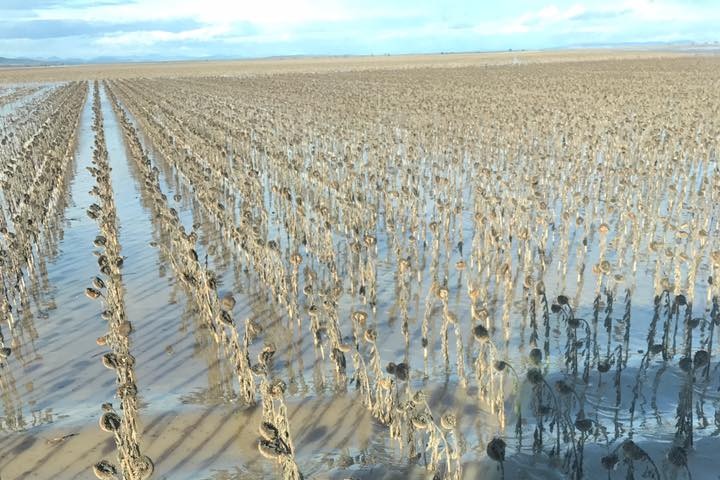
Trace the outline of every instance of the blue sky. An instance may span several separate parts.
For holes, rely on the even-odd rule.
[[[0,0],[0,57],[56,57],[85,59],[108,56],[157,58],[204,57],[210,56],[255,57],[282,55],[407,53],[548,48],[579,45],[599,45],[631,42],[720,41],[720,0],[608,0],[604,1],[468,0],[431,1],[423,0],[104,0]]]

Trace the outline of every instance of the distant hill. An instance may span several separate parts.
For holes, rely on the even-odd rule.
[[[243,60],[254,58],[272,59],[313,58],[327,57],[323,55],[279,55],[263,57],[246,57],[241,55],[227,54],[221,54],[201,56],[192,56],[160,54],[148,54],[135,56],[100,56],[83,59],[54,57],[40,58],[16,58],[0,57],[0,68],[7,67],[23,67],[100,64],[157,62],[193,61],[197,62],[208,61]],[[695,42],[688,40],[681,41],[629,42],[603,44],[595,42],[571,44],[559,47],[542,49],[541,51],[554,51],[570,49],[592,49],[596,48],[615,49],[668,50],[701,53],[720,53],[720,41],[706,42]],[[479,49],[478,51],[438,52],[425,52],[429,54],[441,54],[490,53]],[[333,55],[330,57],[351,57],[355,55]],[[504,52],[507,50],[499,50],[496,52]]]
[[[14,58],[0,57],[0,67],[7,67],[30,66],[35,66],[58,65],[65,63],[60,61],[44,60],[33,59],[27,58]]]
[[[195,58],[197,57],[148,55],[146,56],[129,57],[115,56],[102,56],[85,59],[52,57],[48,58],[16,58],[0,57],[0,68],[7,67],[57,66],[64,65],[99,64],[126,63],[151,62],[184,61],[228,60],[240,58],[236,56],[218,56]]]

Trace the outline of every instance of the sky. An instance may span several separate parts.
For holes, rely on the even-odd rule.
[[[720,40],[720,0],[605,0],[601,1],[539,0],[153,0],[0,0],[0,57],[61,58],[89,59],[110,57],[168,59],[218,57],[238,58],[295,55],[388,54],[536,49],[578,46],[598,46],[632,42],[714,42]]]

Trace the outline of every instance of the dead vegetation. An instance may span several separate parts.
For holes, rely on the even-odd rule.
[[[610,475],[691,475],[695,439],[717,429],[716,325],[718,321],[716,272],[719,266],[717,148],[720,137],[719,60],[713,57],[681,57],[672,59],[605,60],[482,67],[463,65],[341,71],[213,76],[147,76],[155,78],[115,78],[101,84],[112,108],[101,111],[96,87],[96,118],[113,114],[118,120],[143,204],[155,228],[155,244],[217,350],[217,360],[232,371],[237,395],[225,400],[262,409],[256,453],[272,461],[284,479],[300,479],[307,464],[287,404],[311,393],[299,390],[311,369],[315,395],[350,396],[368,410],[404,463],[422,466],[435,478],[462,478],[466,464],[488,458],[504,477],[512,455],[525,452],[577,479],[604,466]],[[151,461],[140,452],[131,415],[138,409],[126,391],[134,382],[123,301],[112,192],[102,185],[113,175],[102,149],[102,124],[96,124],[98,203],[87,211],[101,222],[101,279],[85,293],[106,303],[111,331],[105,338],[115,364],[123,413],[121,431],[131,432],[132,442],[117,438],[120,468],[100,462],[95,473],[141,479]],[[12,155],[23,144],[15,138],[4,154],[4,217],[18,217],[21,193],[44,179],[14,180]],[[495,422],[491,428],[433,397],[443,384],[462,391]],[[42,105],[69,99],[48,111],[76,118],[80,85],[61,86]],[[637,439],[662,438],[650,417],[674,425],[665,458],[653,458]],[[14,221],[6,227],[4,252],[29,251],[33,244]],[[268,307],[278,318],[251,319],[237,314],[254,301]],[[193,220],[191,229],[181,220],[183,198],[168,180],[184,185]],[[672,409],[657,405],[658,390],[671,378]],[[242,277],[249,288],[221,293],[226,276]],[[41,129],[44,108],[37,105],[26,130]],[[29,256],[6,255],[14,272],[21,272]],[[4,277],[7,306],[12,304],[10,275]],[[587,451],[604,450],[603,458],[589,463]],[[231,252],[221,263],[217,249]]]

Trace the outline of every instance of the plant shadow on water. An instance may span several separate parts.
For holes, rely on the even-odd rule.
[[[526,67],[401,69],[249,76],[124,78],[87,83],[11,87],[0,94],[25,121],[2,124],[2,321],[0,325],[0,385],[3,406],[0,475],[81,476],[93,470],[99,478],[413,478],[704,478],[718,445],[717,288],[713,279],[720,260],[717,244],[717,99],[704,93],[666,104],[674,88],[704,92],[717,75],[715,60],[592,62]],[[541,99],[550,94],[558,106],[550,112]],[[669,87],[648,74],[671,78]],[[606,92],[602,101],[586,92]],[[43,147],[55,161],[37,153]]]

